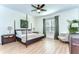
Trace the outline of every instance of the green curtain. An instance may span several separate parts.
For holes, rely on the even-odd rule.
[[[46,37],[46,32],[45,23],[45,19],[43,19],[43,33]]]
[[[55,32],[54,39],[58,39],[59,31],[59,16],[55,16]]]

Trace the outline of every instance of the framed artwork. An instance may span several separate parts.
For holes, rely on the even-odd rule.
[[[20,27],[23,28],[28,28],[28,21],[26,20],[21,19],[20,22]]]

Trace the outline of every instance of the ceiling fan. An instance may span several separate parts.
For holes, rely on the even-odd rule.
[[[36,5],[32,5],[32,7],[36,9],[32,10],[33,11],[35,11],[39,13],[42,11],[46,11],[48,10],[42,8],[46,5],[44,4],[38,4]]]

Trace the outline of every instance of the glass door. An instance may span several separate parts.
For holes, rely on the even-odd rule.
[[[46,19],[45,23],[46,27],[46,37],[49,38],[54,38],[55,27],[55,23],[54,19]]]

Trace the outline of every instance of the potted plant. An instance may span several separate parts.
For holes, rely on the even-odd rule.
[[[78,28],[79,26],[78,25],[79,21],[75,20],[71,20],[73,21],[67,21],[69,22],[69,26],[68,30],[69,28],[69,33],[74,33],[78,32]]]

